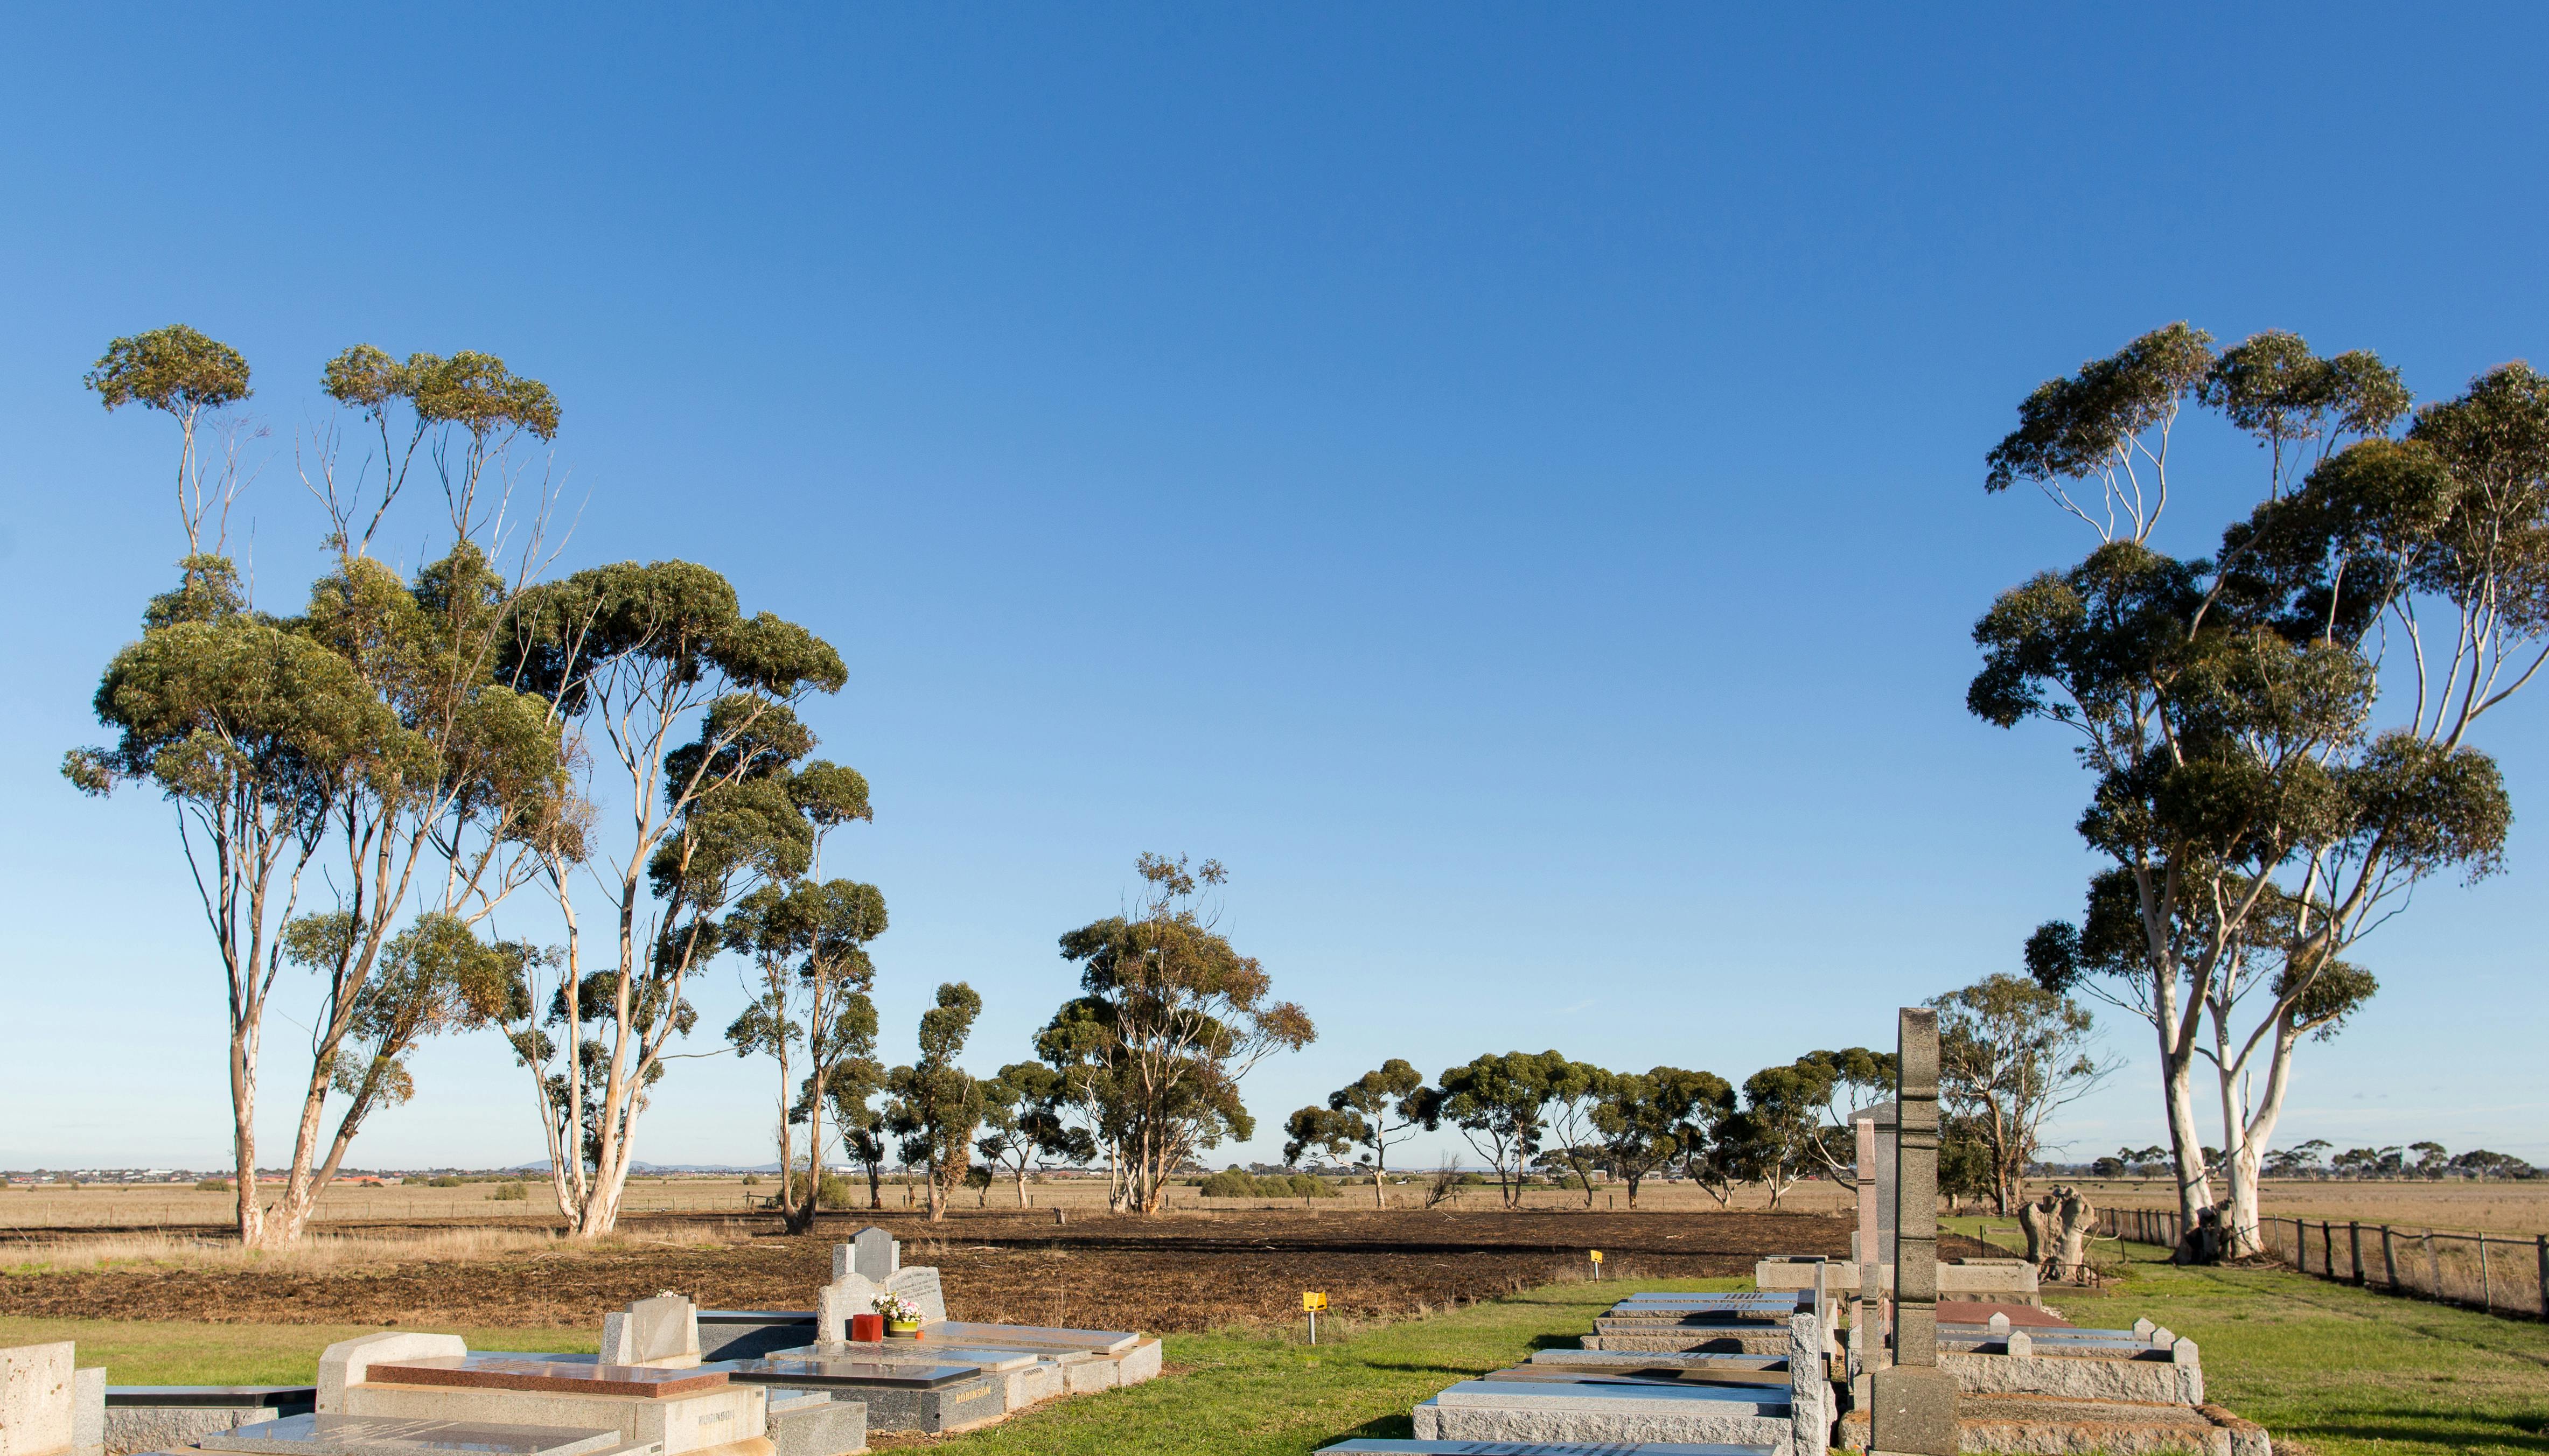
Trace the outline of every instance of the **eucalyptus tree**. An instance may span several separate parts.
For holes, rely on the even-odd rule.
[[[1095,921],[1061,937],[1063,958],[1081,964],[1084,995],[1065,1005],[1039,1039],[1039,1055],[1064,1070],[1095,1139],[1109,1150],[1111,1202],[1153,1215],[1165,1204],[1168,1174],[1230,1136],[1244,1140],[1254,1129],[1239,1095],[1239,1082],[1265,1055],[1299,1048],[1315,1039],[1315,1027],[1297,1004],[1273,1000],[1273,978],[1258,959],[1236,951],[1204,897],[1228,879],[1221,864],[1146,853],[1136,861],[1143,887],[1135,912]]]
[[[745,956],[747,1002],[725,1033],[738,1056],[760,1053],[775,1061],[778,1081],[778,1142],[782,1170],[795,1168],[794,1128],[807,1124],[808,1161],[819,1172],[829,1081],[843,1060],[874,1053],[876,1014],[871,998],[876,969],[867,949],[888,927],[885,900],[876,886],[845,878],[818,879],[823,842],[841,824],[872,820],[867,781],[855,771],[820,760],[797,769],[774,765],[771,779],[809,830],[806,872],[790,880],[773,876],[741,896],[721,927],[722,944]],[[791,1204],[792,1188],[783,1185],[780,1196],[787,1227],[794,1233],[810,1228],[819,1205],[819,1176],[809,1179],[802,1203]]]
[[[1939,1095],[1948,1112],[1961,1116],[1983,1149],[1988,1172],[1984,1183],[1999,1215],[2010,1215],[2022,1202],[2026,1170],[2039,1157],[2045,1124],[2057,1111],[2093,1090],[2113,1069],[2092,1054],[2093,1018],[2087,1008],[2025,977],[1997,973],[1969,986],[1929,1001],[1937,1012],[1940,1043]]]
[[[1810,1056],[1788,1065],[1763,1068],[1743,1083],[1744,1117],[1726,1130],[1735,1134],[1736,1164],[1752,1180],[1762,1183],[1771,1209],[1776,1210],[1788,1189],[1801,1177],[1822,1163],[1823,1118],[1837,1075],[1833,1067]]]
[[[230,503],[236,481],[206,493],[194,457],[202,414],[247,396],[246,364],[233,351],[184,328],[116,341],[89,380],[111,407],[137,401],[175,414],[183,426],[179,504],[188,544],[180,586],[144,612],[144,636],[111,664],[97,701],[100,718],[123,734],[116,748],[73,753],[65,769],[82,787],[103,793],[121,779],[149,779],[180,804],[179,831],[227,970],[239,1234],[252,1247],[296,1238],[370,1112],[406,1098],[413,1085],[402,1058],[420,1037],[485,1019],[497,1004],[495,971],[521,950],[478,942],[473,927],[515,882],[533,827],[548,821],[563,786],[559,737],[543,706],[493,681],[494,641],[510,585],[490,570],[478,543],[461,537],[411,581],[332,533],[333,561],[314,585],[305,615],[281,620],[250,609],[217,528],[204,550],[205,511]],[[278,967],[288,958],[317,975],[320,1002],[305,1020],[312,1046],[283,1191],[266,1207],[256,1191],[255,1113],[263,1019]],[[332,892],[334,907],[301,913],[304,890]],[[345,1099],[331,1137],[324,1129],[330,1095]]]
[[[844,1056],[836,1063],[825,1088],[844,1156],[865,1171],[873,1209],[882,1209],[881,1174],[891,1155],[885,1125],[885,1114],[874,1101],[884,1088],[885,1067],[875,1056],[877,1026],[872,1002],[864,1007],[864,1023],[845,1028],[850,1034]],[[854,998],[851,1005],[855,1011],[866,998]]]
[[[2091,879],[2081,920],[2049,922],[2029,941],[2029,969],[2051,991],[2084,987],[2152,1026],[2182,1213],[2190,1229],[2214,1199],[2215,1167],[2204,1156],[2193,1068],[2210,1062],[2223,1141],[2229,1254],[2258,1248],[2257,1180],[2304,1041],[2331,1037],[2378,989],[2373,972],[2345,957],[2424,880],[2451,869],[2475,879],[2500,867],[2511,809],[2497,765],[2467,740],[2478,721],[2528,683],[2549,652],[2549,381],[2519,362],[2487,371],[2460,396],[2415,411],[2396,371],[2364,351],[2318,358],[2293,333],[2263,333],[2217,354],[2209,336],[2180,322],[2035,390],[1988,462],[1987,491],[2031,481],[2100,538],[2084,561],[2004,592],[1974,629],[1985,663],[1967,691],[1970,710],[2000,727],[2037,718],[2065,728],[2096,782],[2077,828],[2108,864]],[[2266,458],[2249,510],[2225,524],[2214,556],[2179,559],[2150,545],[2170,493],[2170,441],[2190,401],[2257,441]]]
[[[1635,1209],[1642,1181],[1680,1162],[1694,1144],[1705,1145],[1715,1123],[1734,1109],[1734,1090],[1723,1078],[1711,1073],[1659,1065],[1645,1073],[1610,1074],[1589,1116],[1605,1162],[1626,1182],[1630,1209]]]
[[[1069,1121],[1070,1082],[1064,1073],[1039,1061],[1006,1064],[995,1077],[984,1083],[983,1135],[975,1147],[990,1164],[1011,1175],[1019,1208],[1028,1207],[1027,1178],[1036,1167],[1053,1163],[1076,1165],[1087,1163],[1096,1154],[1091,1135]]]
[[[886,1128],[897,1136],[904,1164],[924,1168],[928,1218],[932,1223],[944,1220],[950,1198],[971,1172],[973,1143],[987,1106],[983,1084],[956,1063],[983,1005],[980,996],[965,982],[941,984],[930,1009],[923,1013],[918,1027],[918,1058],[910,1065],[894,1067],[884,1081],[891,1100],[886,1110]]]
[[[1829,1093],[1820,1111],[1821,1131],[1815,1153],[1825,1173],[1846,1188],[1856,1188],[1856,1142],[1849,1115],[1884,1100],[1896,1086],[1897,1053],[1849,1046],[1839,1050],[1815,1050],[1799,1060],[1814,1064],[1829,1072]]]
[[[1330,1095],[1325,1107],[1306,1107],[1295,1112],[1287,1125],[1286,1162],[1295,1161],[1308,1147],[1321,1147],[1339,1156],[1360,1145],[1365,1150],[1358,1159],[1371,1168],[1376,1208],[1385,1208],[1386,1149],[1403,1141],[1422,1127],[1426,1085],[1422,1074],[1403,1058],[1392,1058]]]
[[[181,439],[176,468],[176,499],[189,561],[205,552],[203,538],[207,514],[215,514],[213,554],[223,552],[227,512],[242,483],[236,450],[225,451],[218,481],[208,490],[198,448],[198,427],[218,412],[252,397],[251,372],[243,354],[186,324],[176,324],[113,340],[84,381],[110,411],[134,403],[166,413],[180,426]]]
[[[1493,1169],[1505,1207],[1519,1207],[1527,1167],[1543,1147],[1548,1132],[1545,1114],[1554,1079],[1562,1078],[1573,1064],[1555,1050],[1539,1053],[1483,1054],[1463,1065],[1447,1069],[1424,1099],[1421,1118],[1429,1131],[1450,1123]]]
[[[544,1013],[508,1024],[509,1037],[533,1078],[549,1145],[552,1189],[575,1233],[593,1237],[615,1227],[647,1090],[663,1075],[668,1043],[696,1023],[688,978],[723,945],[720,915],[758,884],[797,878],[810,859],[813,828],[788,792],[786,775],[814,743],[794,710],[811,694],[837,692],[848,678],[839,654],[809,631],[765,612],[746,616],[727,579],[703,565],[675,561],[606,565],[526,589],[512,600],[501,665],[506,682],[542,698],[576,737],[586,774],[606,776],[626,820],[605,846],[590,809],[562,816],[580,829],[540,840],[540,875],[566,930],[560,957],[519,1003]],[[588,881],[606,920],[599,956],[590,955],[580,907]]]

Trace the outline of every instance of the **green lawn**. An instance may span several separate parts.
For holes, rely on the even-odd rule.
[[[379,1325],[263,1324],[57,1320],[0,1317],[0,1347],[68,1340],[77,1342],[76,1362],[81,1366],[106,1365],[110,1385],[306,1384],[314,1381],[318,1354],[330,1343],[381,1330]],[[546,1329],[476,1328],[460,1330],[471,1348],[553,1352],[590,1352],[598,1348],[598,1332]]]
[[[2270,1428],[2282,1448],[2304,1445],[2317,1456],[2409,1456],[2429,1452],[2549,1453],[2549,1326],[2385,1297],[2281,1272],[2174,1269],[2152,1248],[2128,1245],[2123,1281],[2111,1291],[2052,1294],[2050,1302],[2079,1323],[2124,1325],[2143,1315],[2201,1342],[2212,1398]],[[1316,1349],[1289,1335],[1231,1333],[1170,1336],[1165,1351],[1172,1379],[1051,1406],[987,1431],[930,1444],[960,1453],[1240,1453],[1292,1456],[1349,1435],[1406,1436],[1409,1408],[1449,1383],[1525,1357],[1534,1347],[1572,1343],[1599,1311],[1628,1287],[1684,1290],[1744,1288],[1745,1280],[1557,1285],[1424,1320],[1344,1330],[1324,1325]],[[0,1345],[75,1338],[82,1364],[106,1363],[115,1384],[309,1381],[320,1348],[371,1327],[0,1320]],[[568,1330],[463,1330],[473,1349],[591,1350],[594,1339]]]
[[[2079,1324],[2121,1326],[2143,1315],[2200,1344],[2210,1399],[2267,1426],[2281,1449],[2296,1440],[2322,1456],[2390,1456],[2394,1453],[2549,1452],[2549,1325],[2384,1296],[2282,1271],[2178,1268],[2167,1264],[2161,1248],[2125,1243],[2124,1279],[2102,1293],[2047,1292],[2046,1301]],[[1949,1221],[1969,1232],[1974,1221]]]

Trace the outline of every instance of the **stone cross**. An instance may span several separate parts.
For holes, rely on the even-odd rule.
[[[1939,1045],[1935,1011],[1906,1007],[1898,1013],[1898,1095],[1896,1100],[1895,1216],[1891,1238],[1895,1283],[1893,1364],[1872,1377],[1870,1449],[1916,1456],[1956,1456],[1960,1442],[1954,1379],[1938,1367],[1936,1337],[1936,1197]]]

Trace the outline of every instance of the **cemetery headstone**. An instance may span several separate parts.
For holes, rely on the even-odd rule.
[[[670,1292],[634,1303],[626,1310],[606,1315],[599,1358],[603,1364],[653,1365],[682,1369],[700,1364],[701,1349],[696,1306],[685,1297]]]
[[[1959,1436],[1956,1384],[1937,1364],[1936,1166],[1938,1143],[1937,1086],[1939,1047],[1935,1011],[1906,1007],[1898,1013],[1898,1076],[1894,1172],[1894,1225],[1891,1237],[1895,1282],[1893,1364],[1872,1377],[1870,1447],[1876,1452],[1926,1456],[1956,1456]]]
[[[74,1344],[68,1341],[0,1349],[0,1456],[47,1456],[69,1451],[75,1443]]]

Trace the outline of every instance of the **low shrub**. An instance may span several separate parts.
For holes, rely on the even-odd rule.
[[[489,1199],[496,1201],[527,1201],[528,1194],[526,1185],[519,1180],[498,1184],[488,1195]]]
[[[221,1178],[204,1178],[194,1184],[196,1191],[211,1192],[232,1192],[234,1187],[232,1180]]]
[[[427,1186],[433,1188],[455,1188],[463,1186],[464,1180],[458,1176],[446,1174],[433,1177],[427,1180]]]
[[[1257,1176],[1233,1166],[1203,1179],[1197,1186],[1201,1196],[1208,1198],[1334,1198],[1342,1196],[1332,1182],[1304,1173]]]

